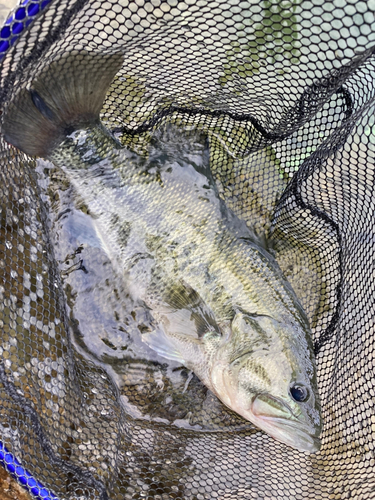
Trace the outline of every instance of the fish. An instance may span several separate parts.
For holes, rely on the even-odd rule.
[[[209,166],[209,140],[172,125],[160,129],[152,139],[148,157],[141,157],[121,144],[99,118],[108,88],[123,63],[123,54],[99,54],[82,50],[67,53],[51,62],[28,87],[23,89],[3,113],[1,130],[5,140],[28,155],[46,158],[63,170],[88,208],[103,246],[122,276],[133,302],[144,309],[146,318],[139,329],[142,341],[161,357],[178,362],[190,369],[226,406],[278,441],[302,452],[315,453],[320,449],[322,420],[312,336],[307,317],[297,297],[283,275],[275,259],[247,225],[234,214],[220,197]]]

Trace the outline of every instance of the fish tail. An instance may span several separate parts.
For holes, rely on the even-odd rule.
[[[122,54],[114,54],[110,55],[93,53],[85,51],[72,51],[64,55],[44,69],[32,83],[29,89],[23,89],[5,111],[1,129],[5,140],[29,155],[47,157],[66,135],[80,128],[93,125],[99,122],[99,115],[108,89],[114,77],[121,67],[123,60]]]

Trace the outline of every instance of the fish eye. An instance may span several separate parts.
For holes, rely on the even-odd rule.
[[[290,387],[290,393],[293,399],[297,402],[306,402],[309,398],[309,393],[308,389],[304,386],[299,384],[295,384]]]

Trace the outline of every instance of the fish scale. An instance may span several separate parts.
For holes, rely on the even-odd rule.
[[[199,140],[172,126],[156,134],[147,159],[124,149],[100,123],[99,114],[106,90],[121,64],[119,55],[102,60],[98,75],[96,55],[80,52],[77,64],[77,53],[65,54],[60,65],[57,59],[33,84],[31,90],[23,90],[4,115],[3,132],[7,140],[28,154],[44,155],[65,172],[88,209],[105,250],[123,277],[125,286],[135,302],[144,307],[152,316],[148,326],[140,331],[141,339],[161,356],[184,363],[227,406],[285,444],[307,452],[316,452],[320,446],[321,417],[311,333],[305,314],[292,289],[283,277],[275,259],[261,246],[245,223],[236,217],[220,198],[210,171],[208,149]],[[61,69],[71,58],[73,71],[69,80],[58,78]]]
[[[154,245],[153,254],[162,261],[165,269],[171,267],[177,275],[170,277],[175,280],[183,278],[193,286],[212,309],[219,321],[224,320],[223,313],[226,309],[222,302],[211,298],[216,296],[214,289],[229,286],[232,309],[236,306],[254,314],[294,316],[302,325],[308,324],[301,309],[297,312],[294,299],[285,287],[276,263],[251,241],[252,235],[248,229],[227,212],[213,186],[208,190],[208,179],[197,172],[195,167],[177,161],[154,167],[154,174],[142,172],[143,160],[136,161],[136,157],[123,150],[116,151],[116,142],[103,132],[101,144],[106,140],[106,147],[98,146],[99,129],[87,131],[83,142],[83,134],[70,139],[51,155],[51,160],[63,168],[75,184],[96,219],[98,230],[107,246],[114,247],[109,251],[113,260],[117,260],[123,271],[125,262],[131,262],[136,254],[151,252],[147,239],[158,237],[158,245]],[[89,167],[75,151],[85,145],[85,150],[96,151],[95,157],[101,157],[102,150],[107,151],[111,140],[113,144],[111,162],[106,159]],[[127,245],[122,245],[119,228],[125,224],[131,228]],[[207,271],[210,281],[205,280],[202,271]],[[115,225],[111,220],[116,215]],[[203,253],[207,258],[202,261]],[[207,203],[208,198],[210,202],[208,210]]]

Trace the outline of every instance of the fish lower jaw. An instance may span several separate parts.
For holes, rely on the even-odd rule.
[[[239,408],[237,404],[232,401],[229,394],[223,394],[211,387],[212,392],[230,409],[252,424],[265,432],[276,440],[284,444],[302,452],[315,453],[319,451],[321,443],[319,438],[311,434],[311,430],[301,424],[297,421],[289,421],[284,418],[277,418],[269,416],[257,416],[252,413],[250,408]]]
[[[297,421],[288,421],[282,418],[262,417],[252,417],[251,419],[252,423],[278,441],[300,451],[310,453],[315,453],[319,451],[321,444],[320,439],[311,433],[311,430],[298,423]]]

